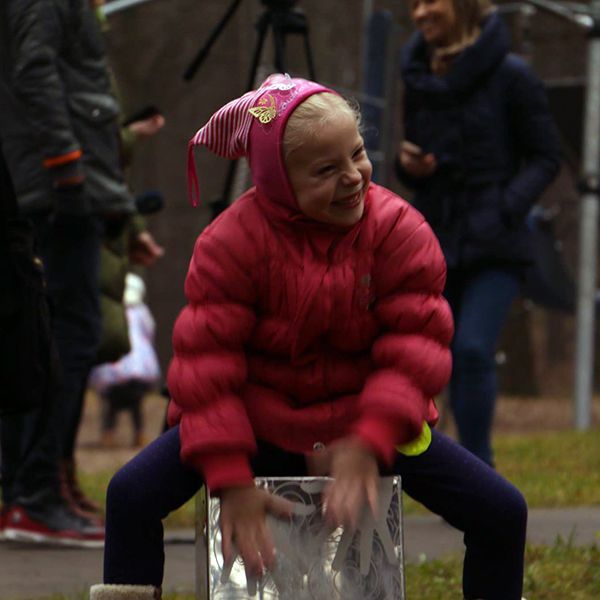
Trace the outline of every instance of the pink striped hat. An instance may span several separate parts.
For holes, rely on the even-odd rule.
[[[199,199],[199,186],[193,151],[196,145],[203,145],[219,156],[230,159],[247,157],[254,185],[268,197],[284,203],[295,202],[285,169],[282,153],[283,134],[287,120],[295,108],[310,95],[321,92],[337,93],[332,90],[309,80],[293,78],[286,74],[273,74],[266,79],[257,90],[251,91],[221,107],[188,143],[188,195],[192,205],[197,206]]]

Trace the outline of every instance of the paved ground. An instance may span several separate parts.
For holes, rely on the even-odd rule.
[[[30,600],[50,596],[55,593],[72,594],[74,598],[83,598],[90,585],[102,581],[102,551],[59,548],[6,542],[0,542],[0,600]],[[528,540],[536,544],[552,544],[560,534],[564,539],[571,538],[575,544],[588,545],[599,541],[600,527],[600,507],[584,507],[573,509],[537,509],[530,512]],[[405,559],[410,562],[438,557],[462,550],[462,542],[460,534],[435,516],[410,516],[405,518]],[[194,588],[194,558],[193,531],[167,531],[165,579],[164,590],[176,590],[192,592]]]

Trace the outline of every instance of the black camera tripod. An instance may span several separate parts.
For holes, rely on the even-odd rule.
[[[266,8],[258,19],[255,25],[258,35],[252,56],[252,60],[247,82],[246,90],[253,89],[256,82],[256,77],[260,60],[263,52],[265,40],[270,28],[273,34],[274,46],[274,64],[276,71],[283,73],[287,71],[284,60],[286,43],[286,36],[295,34],[303,36],[305,55],[309,75],[312,80],[316,79],[311,47],[308,35],[308,22],[306,16],[301,10],[294,8],[296,0],[260,0]],[[203,46],[186,70],[183,77],[187,81],[191,80],[197,70],[206,58],[211,48],[243,0],[234,0]],[[236,173],[237,161],[231,161],[227,173],[221,197],[211,202],[211,218],[213,219],[227,208]]]

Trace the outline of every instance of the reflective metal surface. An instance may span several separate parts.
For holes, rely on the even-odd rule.
[[[209,509],[201,524],[207,523],[208,545],[201,526],[197,537],[198,598],[216,600],[261,599],[310,600],[405,600],[403,561],[400,480],[396,476],[380,480],[378,519],[365,510],[358,530],[353,534],[340,528],[333,530],[326,525],[322,517],[321,493],[327,482],[327,478],[257,478],[256,485],[295,502],[295,514],[290,522],[269,518],[268,523],[274,539],[277,553],[277,567],[258,581],[247,581],[242,561],[237,557],[230,570],[224,570],[219,525],[219,500],[210,497],[207,504],[199,505],[201,510]]]

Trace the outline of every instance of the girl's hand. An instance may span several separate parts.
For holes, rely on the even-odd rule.
[[[425,154],[420,147],[406,140],[400,144],[399,155],[400,162],[404,170],[413,177],[418,178],[430,177],[435,171],[437,167],[437,163],[434,154],[430,153]]]
[[[260,578],[266,569],[272,569],[275,562],[275,551],[273,541],[265,520],[266,514],[271,514],[279,518],[291,518],[293,505],[290,501],[257,488],[253,484],[246,487],[238,487],[226,488],[221,491],[220,504],[220,525],[222,536],[222,549],[225,565],[230,565],[235,558],[234,544],[244,563],[247,578]]]
[[[347,438],[335,443],[329,448],[331,477],[334,479],[325,490],[324,494],[325,510],[325,517],[328,523],[334,527],[341,525],[356,529],[366,501],[375,517],[378,501],[377,495],[379,476],[379,468],[375,457],[372,451],[356,438]]]
[[[329,448],[324,447],[311,453],[310,453],[305,456],[308,476],[317,477],[329,476],[331,468],[331,453]]]

